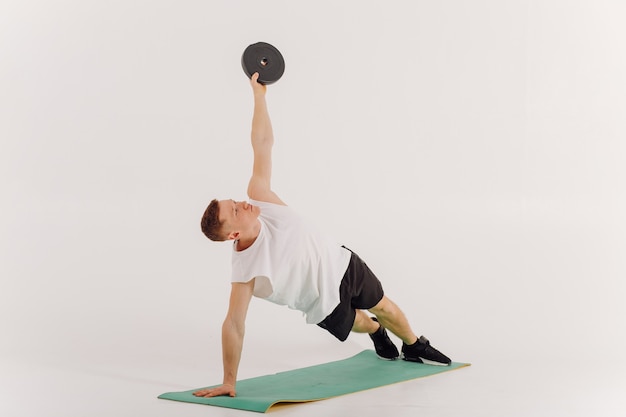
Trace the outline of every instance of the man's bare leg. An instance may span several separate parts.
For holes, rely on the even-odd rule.
[[[404,360],[416,362],[423,362],[423,359],[443,364],[450,365],[451,361],[447,356],[431,346],[429,342],[425,339],[419,340],[411,328],[404,314],[397,305],[386,297],[382,297],[384,298],[374,307],[368,310],[372,313],[375,314],[381,325],[403,340],[402,354]]]
[[[356,314],[353,326],[352,331],[360,333],[368,333],[373,342],[377,354],[381,359],[388,360],[396,360],[399,356],[399,352],[397,348],[389,338],[384,325],[383,325],[377,321],[379,319],[370,317],[364,310],[356,310]]]
[[[371,334],[375,332],[379,329],[379,324],[372,320],[369,315],[362,310],[356,310],[356,315],[354,323],[352,329],[353,332],[362,333],[366,333]]]
[[[418,338],[411,328],[405,315],[395,303],[385,296],[384,295],[380,302],[368,311],[375,315],[381,325],[400,338],[405,344],[410,345],[414,344],[418,339]]]

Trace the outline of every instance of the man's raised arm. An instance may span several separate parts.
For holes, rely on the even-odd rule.
[[[272,149],[274,141],[273,132],[265,98],[266,90],[266,86],[257,82],[258,77],[258,73],[254,73],[250,80],[254,97],[254,110],[252,122],[251,139],[254,155],[253,173],[249,183],[247,192],[250,199],[284,205],[286,204],[271,190],[272,153]]]

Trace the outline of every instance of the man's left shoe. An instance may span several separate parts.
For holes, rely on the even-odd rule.
[[[375,349],[377,354],[380,359],[387,360],[394,360],[399,357],[399,353],[397,348],[390,339],[385,329],[380,325],[379,329],[374,333],[369,335],[374,343]],[[378,322],[376,318],[372,317],[372,320]]]
[[[422,335],[414,344],[410,345],[403,343],[402,350],[404,360],[409,361],[423,363],[423,359],[430,362],[435,362],[439,364],[450,365],[452,361],[447,356],[431,346],[429,341]]]

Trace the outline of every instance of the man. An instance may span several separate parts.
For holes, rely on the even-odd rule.
[[[387,328],[402,340],[402,359],[415,362],[432,361],[450,365],[450,359],[432,347],[424,337],[418,338],[412,330],[403,312],[385,295],[378,279],[361,259],[348,249],[333,242],[308,225],[279,198],[271,188],[272,150],[274,139],[265,97],[267,87],[257,82],[258,72],[251,77],[254,100],[251,140],[254,154],[253,171],[247,190],[250,202],[229,200],[211,201],[202,218],[201,227],[207,237],[215,241],[233,240],[232,283],[229,307],[222,329],[222,345],[224,374],[222,386],[196,391],[195,396],[210,397],[224,395],[235,396],[237,374],[244,338],[244,323],[252,295],[305,312],[307,323],[316,323],[343,342],[350,332],[369,333],[379,357],[388,360],[398,359],[401,355],[386,333]],[[376,317],[370,317],[364,310],[368,310]]]

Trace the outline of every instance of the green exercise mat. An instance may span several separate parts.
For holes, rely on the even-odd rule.
[[[470,364],[453,362],[449,367],[408,362],[402,360],[390,361],[379,360],[373,350],[365,350],[351,358],[304,368],[237,381],[237,396],[233,398],[229,397],[217,397],[209,398],[195,397],[192,393],[204,387],[188,391],[165,393],[157,398],[260,412],[266,412],[273,404],[315,401],[436,374],[461,368]]]

